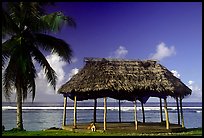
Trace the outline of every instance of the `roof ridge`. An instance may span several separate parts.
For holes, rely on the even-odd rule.
[[[84,60],[85,62],[90,61],[139,61],[144,62],[145,61],[150,62],[148,61],[153,62],[157,62],[157,60],[148,59],[146,60],[135,59],[131,59],[117,58],[104,58],[90,57],[85,57]]]

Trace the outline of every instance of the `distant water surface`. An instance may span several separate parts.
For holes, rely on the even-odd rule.
[[[63,103],[32,103],[23,103],[23,122],[25,130],[39,130],[46,129],[52,127],[56,127],[61,128],[62,124],[63,110]],[[184,122],[186,128],[195,128],[202,127],[202,103],[192,103],[184,102],[183,105]],[[6,130],[8,130],[16,127],[16,103],[12,103],[2,102],[2,125],[4,125]],[[85,122],[89,122],[93,121],[93,108],[94,102],[85,102],[81,101],[77,103],[77,123]],[[153,102],[148,102],[144,104],[145,112],[145,116],[146,122],[160,122],[160,112],[159,103]],[[121,119],[123,122],[130,121],[134,121],[134,106],[132,102],[127,102],[121,101]],[[107,102],[107,122],[115,122],[119,120],[118,106],[118,102]],[[177,123],[177,108],[175,103],[168,103],[168,107],[169,117],[170,123]],[[73,102],[68,102],[67,107],[67,119],[66,117],[67,124],[73,124]],[[99,102],[97,104],[97,121],[103,122],[103,103]],[[137,107],[138,112],[137,113],[138,121],[142,121],[142,115],[141,106],[139,102],[137,103],[138,109]],[[164,109],[163,111],[163,118],[165,119]]]

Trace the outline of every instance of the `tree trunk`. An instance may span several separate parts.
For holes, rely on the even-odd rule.
[[[180,115],[179,110],[178,97],[176,97],[177,110],[178,121],[178,125],[180,125]]]
[[[67,98],[68,97],[64,96],[64,106],[63,119],[63,126],[67,125],[66,124],[66,112],[67,102]]]
[[[134,109],[135,113],[134,120],[135,118],[135,129],[138,130],[138,126],[137,115],[137,102],[135,97]]]
[[[119,121],[121,124],[121,109],[120,102],[120,98],[119,100]]]
[[[96,111],[97,103],[97,99],[95,97],[94,102],[94,110],[93,119],[94,117],[93,122],[95,126],[96,120]]]
[[[145,115],[143,102],[141,102],[142,109],[143,119],[143,123],[145,123]]]
[[[104,99],[104,132],[107,128],[106,120],[107,110],[107,105],[106,104],[107,100],[105,96]]]
[[[77,123],[76,119],[77,121],[77,98],[75,94],[74,99],[74,128],[77,128],[76,121]]]
[[[22,130],[23,130],[23,126],[22,111],[22,93],[20,88],[17,88],[17,129]]]
[[[182,107],[182,98],[180,96],[180,106],[181,118],[182,124],[182,128],[184,128],[184,119]]]
[[[162,109],[162,99],[160,97],[160,111],[161,123],[163,122],[163,118]]]
[[[169,119],[167,106],[167,102],[166,99],[168,98],[164,98],[164,108],[166,120],[166,129],[169,129]]]

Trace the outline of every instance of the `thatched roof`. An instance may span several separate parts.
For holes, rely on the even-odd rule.
[[[85,58],[86,63],[84,67],[58,90],[58,93],[63,94],[73,99],[74,95],[77,95],[77,100],[82,100],[89,99],[100,98],[105,96],[117,99],[123,99],[133,101],[136,97],[140,100],[146,101],[150,96],[155,97],[159,97],[164,98],[170,96],[175,98],[180,96],[184,99],[184,96],[190,95],[192,91],[166,68],[160,64],[153,60],[147,60],[143,61],[139,60],[126,60],[118,59],[96,58]]]

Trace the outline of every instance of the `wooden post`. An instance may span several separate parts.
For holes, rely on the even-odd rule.
[[[107,109],[106,104],[106,97],[104,97],[104,132],[107,128],[106,119],[106,113]]]
[[[120,98],[119,100],[119,122],[121,122],[121,109],[120,102]]]
[[[143,119],[143,123],[145,123],[145,116],[144,109],[143,102],[141,102],[142,109]]]
[[[93,113],[94,117],[94,118],[93,122],[95,126],[96,120],[96,109],[97,103],[97,99],[94,99],[94,115]]]
[[[180,115],[179,110],[178,97],[176,97],[177,110],[178,120],[178,125],[180,125]]]
[[[163,118],[162,109],[162,99],[160,97],[160,112],[161,120],[161,124],[163,122]]]
[[[183,129],[184,127],[184,120],[182,107],[182,98],[180,96],[180,105],[181,115],[182,127]]]
[[[166,121],[166,129],[169,129],[169,119],[168,114],[167,105],[166,98],[164,98],[164,108]]]
[[[138,130],[138,126],[137,117],[137,106],[136,97],[135,99],[134,109],[135,111],[135,118],[134,116],[135,120],[135,129]]]
[[[63,126],[67,125],[66,124],[66,112],[67,102],[67,98],[68,97],[64,96],[64,106],[63,119]]]
[[[76,108],[77,104],[76,95],[74,97],[74,128],[77,128],[76,122],[77,116],[77,112]]]

